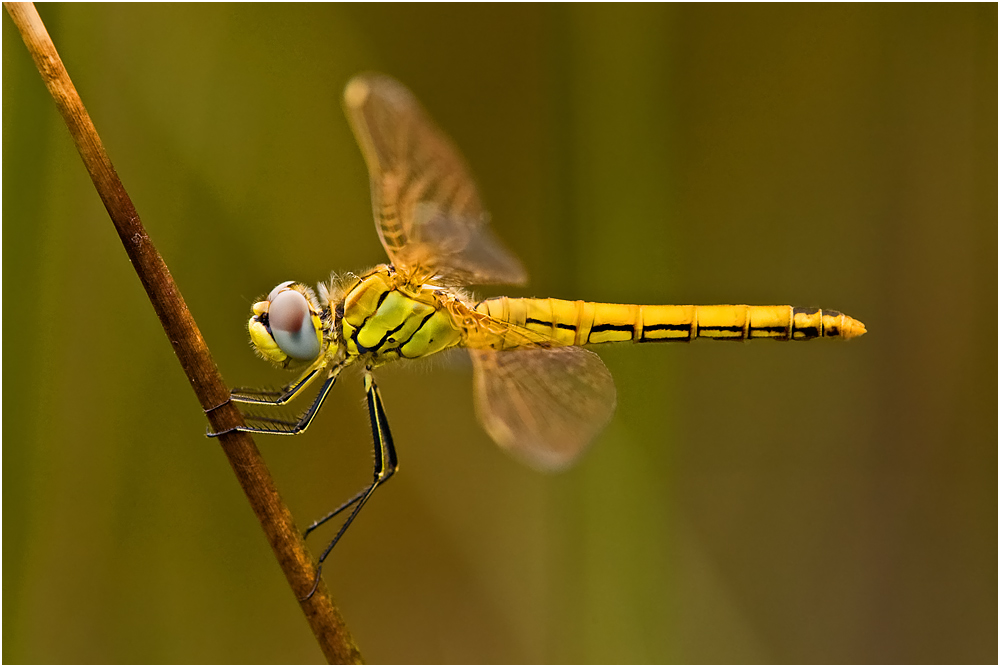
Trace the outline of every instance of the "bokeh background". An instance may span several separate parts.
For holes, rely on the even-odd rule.
[[[38,7],[120,173],[230,384],[277,384],[286,378],[252,355],[244,327],[252,300],[283,280],[317,281],[384,261],[371,216],[366,172],[338,103],[343,84],[358,70],[381,70],[405,81],[466,154],[500,234],[531,271],[531,287],[507,294],[650,303],[784,303],[840,309],[866,322],[870,334],[850,343],[606,347],[599,350],[618,382],[619,406],[615,420],[576,467],[555,477],[525,469],[499,451],[474,422],[469,365],[461,356],[378,373],[401,459],[401,471],[370,503],[325,568],[327,582],[369,662],[996,662],[997,592],[997,288],[997,5],[788,6],[72,5]],[[3,18],[3,297],[10,320],[3,343],[3,662],[314,662],[323,658],[201,413],[73,147],[8,16]],[[344,377],[313,427],[299,439],[257,438],[284,497],[303,527],[370,479],[370,437],[359,376]]]

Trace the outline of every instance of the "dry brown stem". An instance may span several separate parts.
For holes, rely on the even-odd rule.
[[[229,392],[189,311],[163,260],[153,245],[104,149],[98,134],[35,8],[32,3],[5,3],[5,7],[16,25],[45,83],[68,127],[86,168],[112,220],[127,253],[202,407],[207,410],[222,405],[207,414],[213,430],[222,431],[243,423],[239,411],[228,400]],[[312,588],[315,571],[311,557],[251,437],[246,433],[232,432],[219,438],[222,447],[242,488],[313,631],[326,658],[332,663],[360,663],[361,655],[324,585],[308,600],[301,600]]]

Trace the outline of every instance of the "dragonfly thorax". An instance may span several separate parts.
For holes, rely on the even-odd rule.
[[[399,359],[414,359],[427,356],[459,344],[462,339],[462,333],[450,309],[456,306],[457,295],[432,285],[413,284],[387,265],[382,265],[361,276],[344,290],[342,300],[335,307],[340,335],[340,344],[344,345],[347,357],[360,357],[369,365],[375,366]]]

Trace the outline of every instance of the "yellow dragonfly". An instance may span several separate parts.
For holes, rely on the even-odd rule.
[[[580,346],[611,342],[684,342],[696,339],[800,341],[823,337],[849,339],[865,334],[864,324],[837,311],[785,306],[711,305],[628,305],[540,298],[493,298],[475,302],[462,286],[489,284],[524,284],[527,277],[522,265],[494,236],[474,182],[460,153],[402,84],[382,74],[363,74],[349,81],[344,93],[344,107],[368,167],[376,229],[392,263],[311,288],[299,282],[283,282],[253,306],[248,326],[252,343],[262,357],[280,367],[301,372],[298,379],[280,390],[233,389],[231,401],[260,406],[283,406],[321,377],[323,383],[311,405],[295,420],[246,413],[248,432],[288,435],[301,433],[310,425],[343,369],[359,363],[362,367],[376,454],[373,480],[367,487],[306,530],[306,534],[350,508],[351,512],[320,557],[319,568],[376,488],[397,470],[397,458],[382,400],[371,372],[374,368],[398,360],[422,358],[452,348],[467,348],[473,360],[475,406],[479,421],[497,444],[529,465],[546,470],[560,469],[574,461],[610,420],[617,400],[613,379],[598,355]]]

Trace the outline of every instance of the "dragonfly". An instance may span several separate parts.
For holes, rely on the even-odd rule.
[[[368,73],[354,77],[345,88],[342,103],[368,168],[376,230],[390,261],[359,275],[349,274],[313,288],[296,281],[283,282],[253,305],[247,330],[258,355],[281,368],[299,372],[296,380],[278,390],[234,388],[230,400],[253,407],[237,431],[294,436],[308,429],[344,368],[361,366],[375,451],[374,478],[365,488],[307,528],[304,535],[351,510],[317,562],[316,588],[324,561],[377,488],[397,472],[397,456],[384,406],[372,370],[397,361],[425,358],[456,347],[468,350],[472,358],[474,402],[478,420],[492,439],[511,455],[540,470],[559,470],[573,463],[608,423],[616,406],[616,389],[610,373],[598,355],[582,346],[614,342],[688,342],[696,339],[804,341],[819,338],[852,339],[867,332],[862,322],[834,310],[785,306],[712,305],[633,305],[541,298],[498,297],[475,301],[465,287],[472,285],[525,284],[526,270],[494,233],[465,159],[405,86],[387,75]],[[318,381],[321,387],[309,407],[296,418],[268,415],[269,410],[295,399]]]

